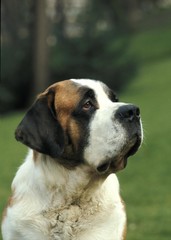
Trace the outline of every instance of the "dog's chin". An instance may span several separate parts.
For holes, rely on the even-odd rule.
[[[100,174],[106,174],[115,173],[123,169],[127,166],[127,161],[129,157],[135,154],[138,150],[141,144],[141,138],[139,137],[137,137],[131,141],[122,149],[121,153],[120,153],[111,160],[111,159],[102,164],[97,167],[97,172]]]

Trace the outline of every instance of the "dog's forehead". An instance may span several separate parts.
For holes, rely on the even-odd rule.
[[[59,82],[58,82],[50,86],[47,90],[51,89],[55,90],[56,94],[55,100],[55,104],[57,107],[71,109],[75,108],[75,107],[83,96],[84,92],[89,89],[93,90],[97,101],[100,107],[106,106],[106,104],[110,106],[111,102],[109,98],[109,89],[105,84],[101,82],[96,80],[86,79],[69,79],[71,80],[67,80]]]
[[[77,84],[82,86],[87,87],[93,90],[96,96],[96,98],[101,107],[104,105],[106,105],[106,103],[110,104],[112,102],[109,99],[108,95],[109,89],[105,84],[99,81],[88,79],[71,79],[71,81],[77,83]]]

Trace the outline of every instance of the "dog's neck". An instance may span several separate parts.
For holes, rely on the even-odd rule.
[[[31,150],[25,162],[19,170],[13,183],[13,188],[19,193],[21,197],[27,198],[27,194],[34,199],[34,201],[42,202],[49,202],[49,206],[59,207],[66,206],[85,199],[86,196],[92,197],[95,196],[98,191],[104,180],[103,177],[98,176],[95,172],[92,172],[91,168],[85,165],[81,165],[70,170],[57,163],[57,161],[49,157],[49,156],[38,153],[36,153]],[[40,199],[35,199],[33,198],[38,196]]]

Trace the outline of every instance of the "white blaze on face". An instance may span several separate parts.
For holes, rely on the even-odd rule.
[[[126,141],[126,137],[127,133],[120,123],[115,118],[115,113],[120,106],[125,105],[124,103],[112,102],[107,95],[104,90],[104,84],[100,82],[92,80],[80,79],[82,80],[71,80],[84,86],[86,86],[94,90],[99,107],[96,111],[94,116],[90,123],[90,129],[87,148],[85,148],[84,155],[85,160],[91,165],[95,168],[104,162],[108,160],[113,159],[120,153],[124,146]]]

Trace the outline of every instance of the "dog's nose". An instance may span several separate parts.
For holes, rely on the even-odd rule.
[[[130,122],[131,122],[135,120],[139,120],[140,118],[140,110],[137,106],[129,104],[127,105],[120,106],[116,113],[117,118],[121,119],[122,120],[126,120]]]

